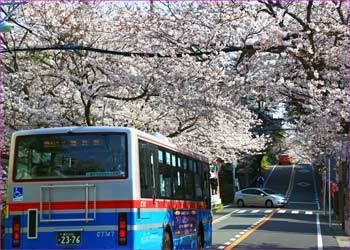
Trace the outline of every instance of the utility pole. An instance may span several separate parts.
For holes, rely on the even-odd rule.
[[[327,177],[328,181],[328,186],[327,184],[328,188],[327,188],[328,190],[328,217],[329,227],[331,227],[331,199],[330,180],[330,176],[331,160],[329,154],[327,160],[327,165],[328,179]]]
[[[343,167],[341,160],[341,157],[339,157],[338,171],[339,177],[338,187],[339,193],[339,199],[338,197],[339,203],[339,219],[343,229],[345,228],[344,213],[344,186],[343,175],[343,171],[342,167]]]
[[[238,191],[236,189],[237,184],[236,186],[236,176],[235,178],[236,174],[236,171],[237,163],[236,159],[233,159],[232,162],[232,168],[233,182],[233,186],[234,192]]]

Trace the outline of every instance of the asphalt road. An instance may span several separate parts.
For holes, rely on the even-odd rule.
[[[326,249],[340,249],[334,236],[334,233],[328,224],[328,217],[324,216],[323,210],[320,210],[320,186],[314,170],[310,165],[285,165],[272,167],[265,177],[265,186],[286,194],[289,198],[288,204],[282,208],[274,208],[270,209],[262,207],[251,207],[239,208],[234,205],[228,206],[221,212],[214,215],[213,226],[213,244],[211,249],[315,249],[319,250]]]

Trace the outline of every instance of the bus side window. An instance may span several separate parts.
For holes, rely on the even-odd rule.
[[[165,153],[166,157],[166,164],[170,166],[171,164],[171,156],[170,152],[167,152]]]
[[[182,199],[184,198],[183,193],[184,182],[183,179],[183,171],[181,167],[181,158],[180,156],[172,155],[173,171],[173,190],[175,198],[176,199]]]
[[[151,159],[150,155],[149,144],[145,142],[141,141],[139,141],[139,154],[140,174],[141,195],[142,198],[151,198],[153,194],[153,181],[154,183],[153,176],[151,162],[154,159]]]
[[[192,165],[192,160],[187,160],[189,159],[184,158],[184,185],[185,199],[189,200],[193,199],[194,195],[194,187],[193,182],[194,184],[193,176],[193,172],[191,167],[190,169],[190,165]]]
[[[171,198],[173,194],[172,189],[172,173],[171,160],[171,156],[170,152],[165,152],[165,159],[166,164],[159,164],[159,173],[160,197],[165,198]]]
[[[196,200],[202,200],[203,195],[202,184],[202,178],[201,171],[199,171],[199,165],[197,161],[194,161],[193,163],[193,167],[195,174],[195,195]]]
[[[159,163],[163,163],[164,161],[164,155],[163,150],[159,149],[158,152],[158,161]]]

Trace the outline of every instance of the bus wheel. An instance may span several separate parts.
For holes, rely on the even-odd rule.
[[[203,238],[203,232],[202,230],[198,233],[197,238],[197,249],[200,250],[204,249]]]
[[[165,231],[163,237],[162,249],[165,250],[171,250],[172,248],[171,236],[170,236],[169,232]]]

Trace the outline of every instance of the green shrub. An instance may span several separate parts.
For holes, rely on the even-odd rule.
[[[271,166],[269,165],[273,165],[270,163],[269,157],[268,155],[264,155],[261,161],[261,167],[263,170],[267,168],[265,167]]]

